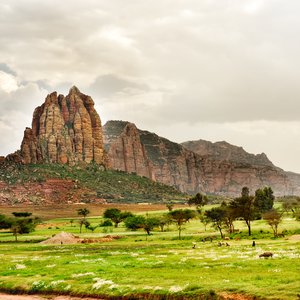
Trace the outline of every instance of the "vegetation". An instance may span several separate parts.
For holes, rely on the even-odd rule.
[[[179,241],[181,238],[182,226],[187,222],[195,217],[195,212],[189,209],[176,209],[178,210],[173,210],[170,212],[169,213],[170,218],[176,223],[178,229],[178,233]]]
[[[11,185],[18,183],[33,182],[43,182],[50,178],[67,179],[73,180],[78,186],[95,192],[98,198],[103,198],[110,202],[125,203],[139,203],[144,202],[157,203],[173,201],[178,202],[185,202],[188,196],[180,192],[174,188],[160,183],[151,181],[150,179],[121,171],[104,170],[102,166],[91,164],[84,167],[72,166],[56,164],[22,165],[11,164],[5,168],[0,168],[0,180],[6,182]],[[86,198],[80,199],[84,202],[88,203],[90,199],[87,193]]]
[[[134,215],[130,212],[120,212],[122,211],[116,208],[110,208],[106,210],[105,209],[104,215],[103,213],[104,218],[110,219],[113,223],[114,222],[116,228],[117,228],[119,224],[127,218]]]
[[[186,222],[182,223],[182,229],[185,233],[180,240],[176,237],[178,228],[176,217],[164,232],[157,225],[151,226],[162,218],[171,219],[171,214],[163,204],[158,210],[151,211],[144,207],[142,211],[135,211],[133,224],[139,225],[132,232],[126,224],[131,217],[120,223],[109,236],[117,236],[119,239],[109,239],[105,242],[95,242],[90,244],[60,245],[43,245],[35,243],[62,231],[77,233],[79,224],[75,221],[72,225],[69,218],[52,219],[38,225],[35,231],[21,235],[16,243],[9,227],[0,231],[0,290],[5,291],[32,293],[55,293],[97,296],[106,295],[121,298],[125,296],[129,299],[184,299],[218,299],[223,293],[244,294],[257,299],[296,299],[300,280],[297,263],[300,256],[299,240],[293,238],[300,234],[299,223],[293,218],[292,212],[285,212],[282,216],[279,232],[285,232],[285,238],[274,238],[266,219],[252,220],[252,237],[248,238],[248,227],[243,221],[235,220],[234,224],[241,232],[229,234],[225,223],[222,224],[222,230],[230,239],[230,247],[218,246],[219,240],[215,226],[207,226],[206,230],[198,218],[185,217]],[[85,231],[79,236],[84,239],[104,239],[107,235],[103,227],[98,227],[93,231]],[[85,217],[92,227],[110,220],[99,216],[89,216]],[[194,210],[179,209],[175,207],[172,212],[181,211],[173,215],[183,215],[185,210],[188,216],[197,214]],[[267,251],[274,253],[273,258],[260,259],[259,255]],[[227,209],[223,206],[208,206],[205,211],[210,211],[214,208]],[[145,225],[147,220],[151,227],[148,235]],[[208,237],[212,238],[212,242],[201,242]],[[126,210],[130,211],[137,206],[127,206]],[[252,247],[252,238],[256,240],[256,246]],[[147,232],[147,240],[140,230]],[[122,206],[112,207],[123,211]],[[0,216],[0,222],[8,216]],[[287,240],[292,233],[296,235]],[[88,204],[86,208],[92,212]]]

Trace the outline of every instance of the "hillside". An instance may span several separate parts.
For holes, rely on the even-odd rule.
[[[23,165],[11,163],[2,163],[0,166],[0,204],[47,204],[76,203],[80,202],[89,203],[122,202],[139,203],[147,202],[156,203],[163,203],[172,200],[178,201],[186,199],[186,195],[182,194],[172,187],[155,182],[145,177],[141,177],[134,174],[128,174],[122,171],[104,170],[102,166],[91,164],[85,167],[73,166],[58,164],[31,164]]]
[[[239,195],[243,186],[248,186],[252,192],[264,186],[271,186],[277,195],[300,194],[300,174],[287,172],[273,165],[264,153],[257,155],[248,153],[243,149],[225,142],[212,143],[207,141],[186,142],[180,145],[150,132],[138,129],[133,123],[121,121],[109,121],[103,127],[105,148],[107,152],[109,164],[111,168],[139,174],[175,187],[180,190],[191,194],[199,192],[230,196],[235,196]]]

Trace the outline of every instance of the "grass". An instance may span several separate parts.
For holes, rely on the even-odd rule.
[[[247,231],[242,221],[237,222],[235,227],[241,229],[241,240],[229,240],[230,246],[217,247],[218,240],[202,243],[203,236],[219,234],[210,226],[205,233],[203,225],[196,219],[187,224],[183,232],[183,240],[178,241],[176,227],[171,224],[166,232],[154,231],[152,235],[146,239],[145,233],[141,231],[132,232],[123,227],[105,229],[97,228],[94,234],[84,230],[80,237],[100,237],[110,234],[123,236],[120,239],[104,243],[65,245],[44,245],[33,242],[50,237],[54,234],[63,231],[79,234],[79,228],[76,220],[71,225],[70,218],[49,219],[39,226],[35,232],[20,237],[20,242],[14,244],[11,232],[0,232],[0,291],[20,291],[46,293],[64,293],[76,295],[101,295],[121,297],[121,296],[144,295],[143,298],[159,297],[163,299],[167,297],[182,297],[192,299],[214,299],[215,295],[223,292],[250,295],[259,299],[296,299],[299,292],[300,275],[299,271],[300,245],[299,240],[285,239],[272,239],[267,233],[272,231],[262,220],[253,222],[253,233],[257,236],[256,247],[252,247],[252,240],[242,234]],[[290,233],[299,232],[299,223],[287,215],[280,226],[280,230],[287,228]],[[275,254],[272,259],[259,259],[258,254],[269,250]],[[93,216],[88,219],[93,224],[99,224],[101,217]],[[157,207],[151,214],[160,214],[166,210],[162,207]],[[146,213],[139,207],[136,213]],[[191,247],[195,241],[196,249]],[[30,239],[33,243],[24,243]]]
[[[0,168],[0,181],[6,182],[9,186],[20,185],[25,183],[32,182],[41,184],[48,179],[62,179],[75,181],[80,188],[87,189],[99,198],[104,199],[109,202],[128,203],[144,203],[142,202],[158,203],[167,202],[171,200],[177,202],[185,202],[188,196],[180,192],[173,187],[157,182],[151,181],[150,179],[121,171],[105,170],[100,166],[92,164],[80,167],[56,164],[47,164],[21,165],[11,164]],[[82,201],[87,203],[91,199],[88,191]],[[39,202],[35,195],[34,201]]]

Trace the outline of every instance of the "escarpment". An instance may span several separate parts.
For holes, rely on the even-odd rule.
[[[94,162],[98,164],[105,164],[105,158],[103,146],[102,128],[100,118],[94,107],[94,103],[91,97],[80,92],[77,87],[72,87],[66,97],[62,95],[57,96],[56,91],[48,95],[43,105],[36,108],[33,115],[32,128],[26,128],[25,130],[20,153],[23,163],[49,163],[72,164],[83,162],[89,163]]]
[[[134,124],[122,121],[109,121],[104,126],[104,140],[111,168],[135,173],[175,187],[184,192],[191,193],[201,192],[231,196],[239,195],[243,186],[248,186],[252,192],[264,186],[271,186],[277,195],[300,194],[300,175],[283,171],[282,169],[275,167],[265,154],[256,155],[248,153],[240,147],[224,142],[213,143],[206,141],[187,142],[182,144],[177,144],[148,131],[139,130]]]

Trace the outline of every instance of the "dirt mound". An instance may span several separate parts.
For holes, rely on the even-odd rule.
[[[289,237],[289,240],[293,240],[298,241],[300,240],[300,234],[295,234],[297,235],[293,235]]]
[[[73,244],[80,243],[81,241],[81,239],[77,237],[70,233],[62,232],[58,234],[57,234],[50,238],[46,240],[41,242],[41,244]]]

